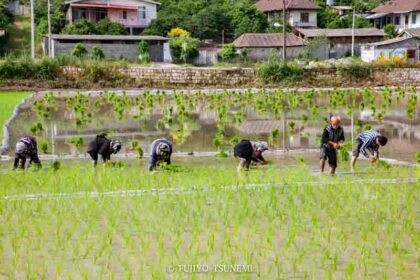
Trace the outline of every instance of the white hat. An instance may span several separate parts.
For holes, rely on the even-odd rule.
[[[22,142],[18,142],[16,145],[16,153],[19,154],[24,154],[26,152],[27,148],[26,144]]]

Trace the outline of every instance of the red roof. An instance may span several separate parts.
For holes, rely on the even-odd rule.
[[[245,33],[236,39],[233,43],[234,46],[238,48],[244,47],[253,48],[260,48],[279,47],[283,47],[283,37],[281,33]],[[290,47],[293,46],[304,46],[304,40],[291,33],[286,33],[286,46]]]
[[[290,10],[316,10],[320,8],[313,2],[314,1],[309,0],[285,0],[286,2],[286,8]],[[278,11],[283,9],[283,0],[261,0],[256,3],[256,7],[263,12]]]
[[[130,6],[119,5],[105,4],[71,4],[72,7],[76,7],[87,8],[91,7],[94,8],[104,8],[113,9],[132,10],[138,10],[138,7]]]
[[[420,0],[393,0],[384,3],[373,9],[372,12],[377,13],[399,13],[416,11],[420,11]]]

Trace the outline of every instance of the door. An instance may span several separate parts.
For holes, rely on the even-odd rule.
[[[163,62],[163,44],[159,43],[155,43],[150,45],[149,49],[150,57],[152,62]]]

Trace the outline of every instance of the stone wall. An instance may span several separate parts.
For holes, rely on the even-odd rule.
[[[265,86],[262,82],[258,81],[256,70],[252,68],[201,68],[197,67],[183,68],[133,67],[119,70],[134,80],[137,85],[141,85],[159,87],[177,86],[184,87],[204,86],[213,87],[242,87]],[[420,86],[420,68],[392,68],[390,69],[373,69],[369,77],[361,78],[357,78],[346,75],[339,75],[335,69],[311,69],[305,70],[304,79],[294,83],[286,81],[289,86],[314,86],[325,87],[352,86],[376,86],[387,85],[391,86],[414,85]],[[79,69],[72,67],[66,67],[62,69],[65,75],[81,78]]]

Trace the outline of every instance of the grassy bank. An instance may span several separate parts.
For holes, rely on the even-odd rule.
[[[419,185],[414,183],[385,183],[384,179],[420,178],[420,171],[394,167],[369,169],[359,176],[315,177],[304,164],[299,167],[258,169],[252,170],[248,176],[237,177],[233,164],[229,162],[217,166],[199,167],[185,166],[174,172],[149,173],[135,164],[122,168],[98,168],[95,172],[89,165],[66,165],[66,169],[56,171],[8,173],[2,177],[1,208],[2,257],[0,263],[0,275],[12,278],[113,278],[117,279],[214,278],[230,279],[234,277],[255,279],[314,278],[327,279],[393,278],[412,279],[419,274],[418,257],[418,226],[415,221],[419,208]],[[216,272],[214,265],[238,265],[247,264],[252,266],[247,273]],[[208,265],[208,273],[192,274],[190,268],[181,265]],[[45,198],[30,199],[32,193],[43,193]],[[61,198],[47,196],[60,193]]]
[[[0,91],[0,127],[3,128],[3,126],[7,120],[11,117],[13,111],[16,105],[18,105],[22,100],[30,95],[30,93],[26,92],[4,92]],[[0,144],[3,136],[3,132],[1,128],[0,139]]]

